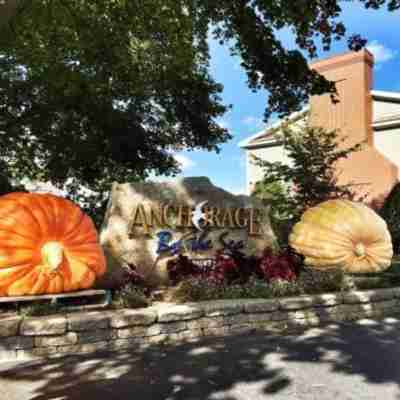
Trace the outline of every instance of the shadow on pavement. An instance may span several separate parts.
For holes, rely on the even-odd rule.
[[[156,346],[141,352],[130,351],[82,356],[74,356],[13,364],[0,364],[0,380],[4,399],[11,400],[83,400],[123,400],[128,399],[151,400],[235,400],[264,398],[317,399],[374,399],[378,393],[385,396],[384,387],[390,387],[392,398],[399,398],[400,366],[400,347],[398,339],[400,320],[388,318],[383,321],[364,320],[357,323],[332,324],[323,328],[315,328],[289,335],[251,334],[214,339],[205,339],[197,343],[188,343],[175,346]],[[348,397],[340,396],[344,391],[348,393]]]

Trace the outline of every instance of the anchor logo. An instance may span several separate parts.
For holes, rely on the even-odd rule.
[[[203,231],[203,229],[200,225],[200,223],[203,219],[203,222],[206,218],[205,219],[206,214],[202,211],[202,208],[209,202],[207,201],[203,201],[196,205],[194,211],[192,211],[192,222],[195,227],[200,231]]]

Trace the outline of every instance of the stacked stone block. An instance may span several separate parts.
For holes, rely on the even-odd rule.
[[[54,356],[88,353],[128,348],[140,350],[154,344],[179,342],[189,340],[197,340],[203,337],[257,332],[284,332],[327,323],[360,319],[368,317],[379,317],[396,314],[400,301],[400,288],[359,291],[277,299],[227,300],[193,303],[180,305],[161,303],[148,308],[69,313],[42,317],[0,317],[0,360],[23,360]]]

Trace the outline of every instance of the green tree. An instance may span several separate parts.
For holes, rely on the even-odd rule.
[[[151,172],[158,174],[174,174],[178,169],[170,150],[185,148],[218,151],[218,145],[231,137],[216,121],[227,109],[220,99],[222,87],[210,77],[208,40],[210,35],[230,47],[232,53],[240,56],[251,90],[267,89],[269,94],[265,118],[273,112],[283,115],[300,108],[310,94],[334,93],[334,85],[309,69],[303,50],[311,57],[317,56],[315,38],[319,34],[325,49],[329,48],[332,41],[345,37],[345,26],[338,20],[341,12],[340,1],[326,0],[273,1],[269,0],[45,0],[0,0],[0,158],[6,165],[5,175],[16,182],[23,178],[48,180],[60,187],[64,185],[74,199],[87,199],[87,206],[99,205],[111,182],[144,179]],[[278,38],[278,30],[289,27],[295,35],[299,50],[286,50]],[[364,1],[365,6],[379,8],[386,5],[392,10],[400,7],[399,1]],[[350,49],[358,49],[366,42],[356,35],[348,37]],[[95,192],[78,193],[82,184]]]
[[[342,185],[338,183],[338,172],[335,167],[338,161],[345,159],[352,153],[361,149],[362,143],[346,147],[343,143],[347,138],[339,138],[336,131],[327,131],[321,128],[314,128],[307,124],[303,127],[290,123],[286,123],[274,133],[282,142],[283,148],[288,158],[288,163],[276,162],[271,162],[254,157],[254,162],[263,169],[263,179],[257,183],[253,195],[267,200],[271,205],[271,219],[281,244],[286,244],[289,233],[293,224],[298,221],[303,212],[308,208],[316,205],[323,201],[337,198],[346,199],[354,199],[355,195],[352,189],[352,184]]]

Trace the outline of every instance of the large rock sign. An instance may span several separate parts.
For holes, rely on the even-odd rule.
[[[168,284],[168,278],[166,263],[180,253],[196,259],[207,259],[215,255],[216,251],[227,246],[236,246],[249,255],[260,255],[265,248],[273,244],[274,236],[269,223],[268,210],[261,202],[248,196],[236,196],[220,188],[216,187],[205,176],[158,183],[150,182],[113,184],[109,203],[101,233],[100,239],[108,259],[108,273],[102,285],[109,285],[116,277],[124,264],[133,264],[145,277],[149,284]]]

